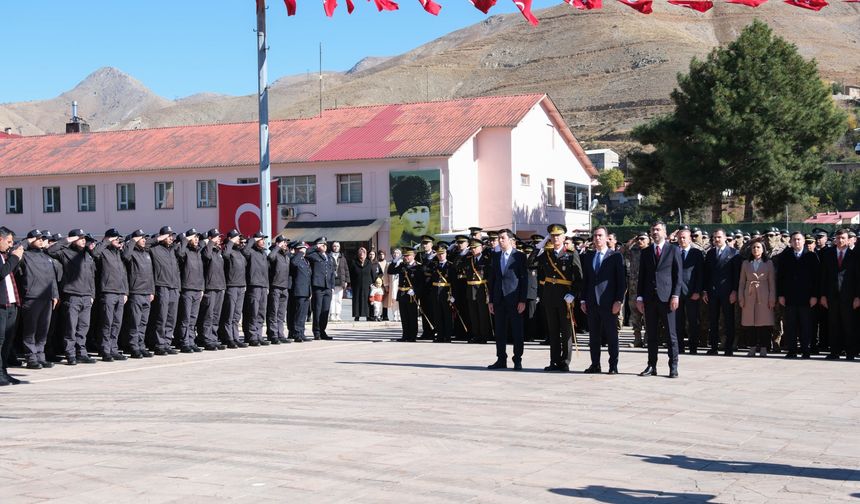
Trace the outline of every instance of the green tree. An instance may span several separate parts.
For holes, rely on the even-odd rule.
[[[598,193],[606,199],[624,184],[624,176],[620,169],[605,169],[598,176],[598,185],[596,189]]]
[[[628,189],[629,193],[660,194],[664,208],[711,206],[713,222],[722,222],[722,196],[725,189],[746,197],[745,219],[752,218],[753,202],[764,215],[776,215],[789,203],[795,202],[823,176],[822,151],[839,138],[846,128],[846,116],[836,108],[830,95],[830,88],[820,78],[815,61],[801,58],[795,46],[778,37],[762,21],[754,21],[727,47],[713,49],[705,61],[692,59],[688,75],[678,75],[678,86],[671,94],[675,107],[674,112],[633,130],[633,137],[647,148],[631,153],[633,183]]]

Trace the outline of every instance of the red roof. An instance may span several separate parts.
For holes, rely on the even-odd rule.
[[[818,213],[814,216],[805,220],[804,223],[813,224],[839,224],[846,220],[850,220],[860,215],[860,211],[847,211],[843,212],[830,212]]]
[[[0,131],[0,139],[20,138],[20,135],[10,134],[3,131]]]
[[[536,104],[541,104],[554,120],[562,123],[557,126],[587,171],[594,176],[595,171],[550,99],[542,94],[470,98],[445,101],[343,108],[325,111],[321,116],[305,119],[269,121],[271,164],[371,159],[449,156],[480,130],[487,127],[515,127]],[[258,165],[258,123],[248,122],[78,134],[51,135],[17,138],[13,141],[0,141],[0,177],[38,175],[105,173],[170,169]]]

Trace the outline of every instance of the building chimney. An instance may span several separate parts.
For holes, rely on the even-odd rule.
[[[11,127],[6,127],[4,130],[5,134],[10,135],[11,135],[12,129]]]
[[[66,133],[86,133],[90,131],[90,125],[77,115],[78,110],[77,109],[78,105],[77,101],[72,101],[72,115],[70,122],[66,123]]]

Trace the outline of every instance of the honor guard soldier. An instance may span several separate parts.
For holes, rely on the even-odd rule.
[[[329,315],[333,289],[335,285],[335,265],[333,260],[327,252],[327,240],[324,236],[314,240],[314,250],[307,254],[306,258],[311,266],[312,308],[313,313],[312,320],[312,328],[314,339],[332,340],[326,331]]]
[[[129,283],[129,298],[126,304],[125,316],[126,330],[131,358],[136,359],[152,357],[152,353],[147,350],[145,343],[145,335],[155,291],[153,267],[151,257],[149,253],[147,241],[149,237],[143,230],[139,229],[130,234],[123,247],[122,257],[126,267]]]
[[[472,239],[469,244],[470,253],[459,263],[460,276],[464,277],[465,285],[465,299],[472,336],[468,343],[485,343],[493,336],[489,310],[490,297],[487,276],[490,271],[491,261],[490,255],[483,253],[483,245],[480,240]]]
[[[436,256],[430,263],[429,269],[431,274],[428,289],[431,294],[433,313],[433,319],[436,335],[433,342],[442,343],[451,342],[453,327],[453,315],[456,308],[450,278],[454,276],[456,272],[451,262],[447,260],[448,243],[441,241],[436,244]]]
[[[402,257],[388,266],[388,273],[392,275],[399,275],[397,298],[401,315],[402,335],[398,341],[415,342],[417,338],[419,312],[422,319],[426,319],[428,315],[424,310],[430,307],[422,308],[419,301],[422,292],[424,279],[423,271],[420,264],[415,261],[415,250],[410,248],[404,248]]]
[[[207,239],[201,250],[201,254],[203,262],[204,280],[204,292],[201,302],[197,325],[199,342],[203,349],[209,351],[223,350],[227,347],[219,342],[218,331],[226,287],[225,269],[221,246],[222,242],[222,237],[220,232],[216,227],[208,231],[206,235]]]
[[[482,241],[482,233],[483,229],[480,227],[472,226],[474,227],[469,227],[470,235],[470,239],[474,239],[480,241]]]
[[[238,230],[234,229],[228,232],[222,255],[224,260],[224,265],[226,285],[224,304],[222,309],[220,334],[222,342],[231,349],[248,347],[238,325],[242,315],[246,286],[246,266],[247,262],[239,247],[241,236]]]
[[[119,349],[118,339],[123,320],[124,306],[128,299],[129,287],[128,278],[121,251],[123,245],[120,233],[116,229],[112,228],[105,232],[104,239],[95,245],[92,254],[96,262],[100,289],[98,304],[101,322],[101,350],[102,360],[108,362],[115,360],[127,360]]]
[[[537,258],[539,280],[544,281],[540,297],[550,343],[550,364],[544,370],[568,372],[571,356],[571,345],[574,332],[574,319],[572,307],[575,295],[582,281],[582,270],[579,254],[575,252],[568,252],[564,247],[566,227],[560,224],[550,224],[547,229],[552,245],[552,250],[543,250]]]
[[[295,244],[295,253],[291,260],[291,269],[292,285],[291,300],[294,304],[291,333],[293,338],[296,342],[312,341],[312,338],[304,336],[305,323],[307,319],[310,302],[310,297],[312,292],[311,281],[312,274],[310,265],[305,255],[308,247],[307,243],[301,242]]]
[[[45,253],[43,233],[36,228],[27,234],[27,244],[17,270],[16,276],[18,291],[22,299],[20,315],[22,330],[22,336],[28,369],[38,369],[54,366],[46,358],[45,351],[52,311],[59,304],[59,290],[52,259]]]
[[[156,355],[170,355],[179,353],[171,347],[177,318],[179,295],[181,284],[179,266],[175,251],[175,233],[170,226],[163,226],[159,231],[150,247],[155,281],[155,298],[153,302],[153,307],[148,326],[147,337],[154,346]]]
[[[542,342],[546,337],[545,332],[542,327],[544,318],[539,316],[538,307],[538,269],[534,254],[535,248],[533,243],[526,243],[523,247],[523,251],[528,259],[527,261],[528,283],[527,298],[524,325],[524,336],[527,341],[532,341],[539,338]],[[539,242],[544,238],[540,237]]]
[[[242,319],[244,333],[246,342],[251,346],[269,345],[269,341],[263,338],[262,329],[265,318],[269,283],[266,239],[269,237],[258,231],[252,238],[252,242],[245,245],[241,250],[246,260],[246,288],[244,304],[244,315]]]
[[[202,254],[197,229],[192,228],[179,235],[180,243],[174,248],[180,267],[180,279],[181,289],[179,305],[179,317],[175,337],[181,352],[186,353],[199,352],[203,350],[196,345],[196,327],[205,286],[204,272]]]
[[[267,337],[272,344],[291,343],[284,333],[284,325],[286,320],[289,297],[289,290],[291,286],[290,267],[291,255],[289,249],[289,241],[282,235],[278,235],[268,255],[269,269],[269,291],[267,305]]]
[[[466,296],[466,288],[467,288],[465,271],[462,267],[467,261],[467,257],[469,253],[469,238],[464,235],[456,235],[454,243],[449,248],[451,254],[448,258],[454,269],[453,276],[449,279],[452,283],[452,295],[456,299],[455,307],[465,324],[454,324],[453,329],[453,335],[455,339],[464,340],[468,341],[473,337],[471,323],[468,316],[469,312]]]
[[[431,340],[435,338],[434,313],[432,309],[434,305],[433,294],[433,290],[429,288],[425,288],[420,294],[420,301],[426,313],[430,318],[422,317],[422,333],[419,339],[426,339]],[[417,255],[419,263],[421,264],[424,277],[423,285],[427,286],[431,283],[432,269],[432,262],[436,255],[433,249],[434,245],[434,238],[428,234],[421,237],[421,252]]]

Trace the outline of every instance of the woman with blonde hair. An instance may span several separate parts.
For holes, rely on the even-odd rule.
[[[741,264],[740,278],[738,289],[738,302],[741,309],[741,324],[749,336],[750,345],[748,356],[753,357],[758,350],[761,357],[767,357],[767,348],[770,343],[772,328],[774,324],[774,309],[776,302],[775,270],[772,262],[766,258],[764,242],[758,238],[751,241],[749,245],[750,257]]]

